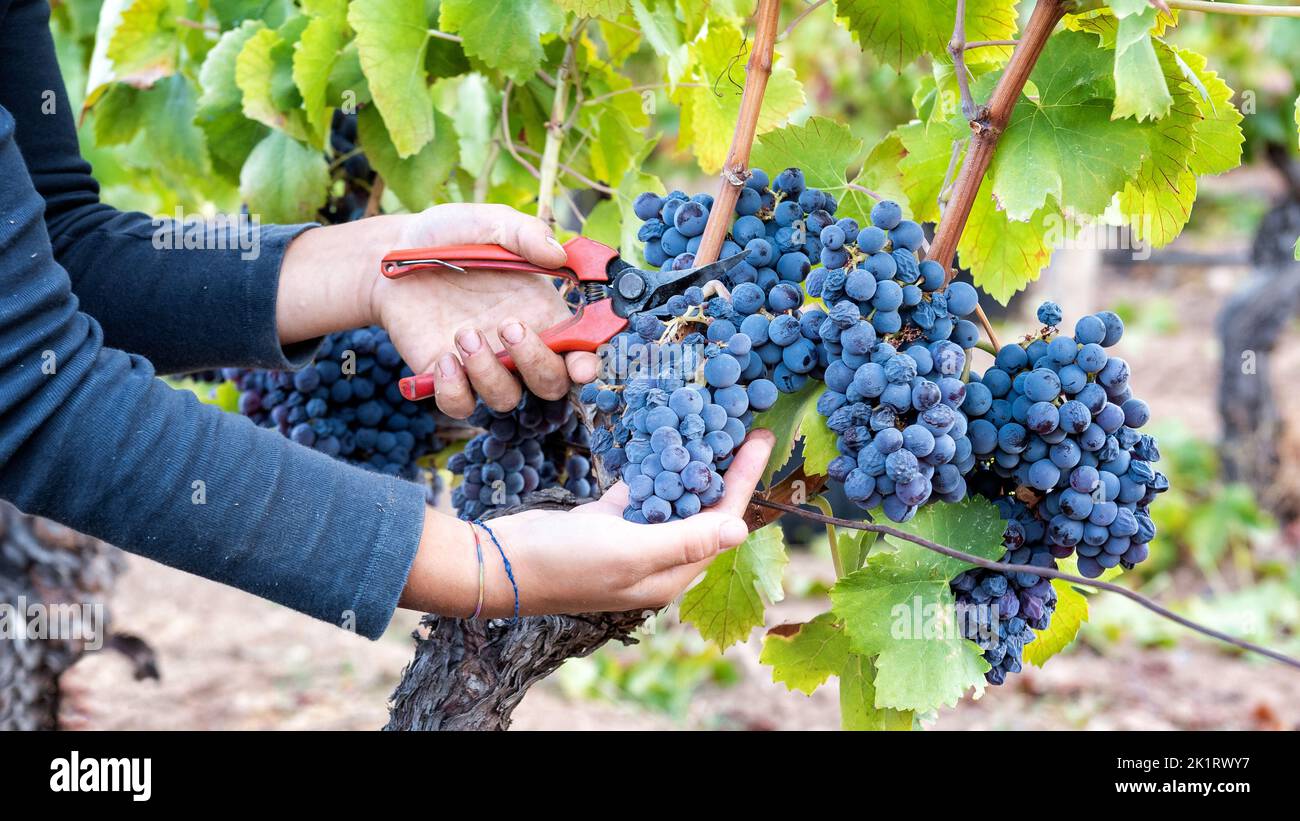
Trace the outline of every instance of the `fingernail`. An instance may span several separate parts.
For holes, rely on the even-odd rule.
[[[747,526],[740,520],[734,519],[723,524],[720,530],[720,541],[725,545],[731,546],[739,544],[745,540],[749,533]]]
[[[506,344],[515,345],[523,341],[525,333],[522,325],[516,321],[510,321],[502,327],[501,335]]]
[[[481,345],[481,338],[479,332],[474,329],[463,329],[456,334],[456,342],[459,348],[467,355],[471,355],[478,351]]]
[[[565,252],[563,245],[553,236],[549,236],[545,239],[548,243],[561,252]]]
[[[455,377],[458,364],[457,360],[452,354],[448,353],[442,356],[439,361],[438,368],[440,374],[443,378],[450,379]]]

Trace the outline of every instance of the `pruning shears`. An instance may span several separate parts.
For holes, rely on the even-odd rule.
[[[579,351],[594,352],[627,327],[630,314],[642,312],[664,312],[667,300],[693,286],[702,286],[721,277],[745,259],[745,252],[712,263],[679,271],[641,270],[622,260],[617,250],[585,237],[577,237],[564,244],[567,255],[565,267],[554,269],[539,266],[500,246],[488,244],[445,246],[398,250],[388,253],[381,262],[381,272],[387,278],[400,278],[419,271],[483,269],[565,278],[578,287],[583,300],[574,315],[539,334],[549,349],[558,353]],[[435,375],[429,372],[402,379],[399,385],[402,395],[413,402],[434,395]],[[512,358],[504,351],[497,356],[510,371],[516,369]]]

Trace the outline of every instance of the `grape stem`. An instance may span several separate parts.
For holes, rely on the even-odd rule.
[[[1172,9],[1241,16],[1300,17],[1300,6],[1279,6],[1255,4],[1239,4],[1223,2],[1207,2],[1203,0],[1166,0],[1166,5]]]
[[[986,569],[1006,573],[1025,573],[1107,591],[1123,596],[1151,611],[1184,627],[1244,650],[1257,653],[1300,670],[1300,660],[1271,649],[1226,634],[1188,619],[1128,588],[1108,582],[1090,579],[1056,570],[1030,565],[1002,563],[961,551],[887,525],[863,522],[813,512],[806,509],[756,496],[750,503],[832,526],[872,532],[907,541],[942,555]]]
[[[829,0],[817,0],[808,4],[806,8],[797,15],[792,20],[780,34],[777,39],[780,40],[785,40],[802,21],[808,16],[822,6],[826,4]]]
[[[539,179],[537,217],[554,227],[555,223],[554,204],[560,163],[559,156],[566,133],[564,126],[568,116],[568,104],[570,87],[578,85],[575,55],[575,47],[587,22],[587,17],[578,20],[568,38],[558,75],[550,116],[546,126],[546,137],[539,163]]]
[[[706,265],[717,260],[724,242],[739,194],[750,174],[748,166],[764,94],[771,73],[780,9],[780,0],[759,0],[755,14],[756,28],[753,47],[746,66],[746,76],[739,113],[730,148],[722,169],[719,187],[695,260],[697,265]]]

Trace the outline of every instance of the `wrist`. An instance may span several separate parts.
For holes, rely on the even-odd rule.
[[[383,215],[347,224],[317,227],[304,232],[290,244],[282,261],[277,296],[277,325],[281,342],[287,344],[342,330],[382,323],[376,285],[381,278],[380,261],[386,253],[400,246],[409,232],[408,223],[410,215]]]

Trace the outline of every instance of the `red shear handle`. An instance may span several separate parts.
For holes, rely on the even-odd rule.
[[[616,250],[586,237],[576,237],[564,245],[568,259],[564,268],[550,269],[536,265],[498,245],[474,245],[444,246],[393,251],[382,259],[381,270],[386,277],[397,278],[422,270],[441,269],[486,269],[564,277],[582,282],[608,283],[607,265],[619,255]],[[540,336],[549,349],[558,353],[578,351],[594,352],[627,326],[627,320],[615,314],[609,300],[601,300],[581,307],[575,316],[544,331]],[[429,372],[402,379],[398,387],[405,398],[414,401],[431,397],[435,391],[435,373]],[[514,371],[516,366],[509,354],[503,351],[497,356],[507,369]]]
[[[546,268],[532,263],[520,256],[498,245],[472,245],[440,246],[393,251],[384,257],[381,264],[381,272],[388,278],[399,278],[420,270],[457,268],[462,269],[476,268],[569,277],[584,282],[608,282],[607,266],[618,254],[617,250],[585,237],[578,236],[563,245],[567,255],[566,266],[556,269]]]

